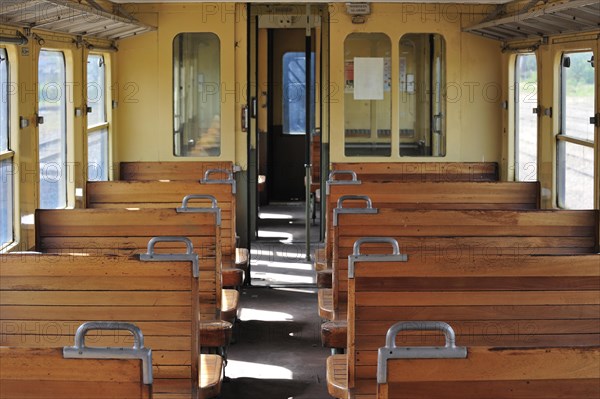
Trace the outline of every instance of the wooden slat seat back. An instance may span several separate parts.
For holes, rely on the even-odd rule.
[[[392,181],[411,182],[454,181],[469,181],[473,182],[478,181],[497,181],[499,176],[497,163],[491,162],[381,162],[369,163],[352,162],[348,163],[332,163],[332,170],[336,171],[351,170],[357,173],[359,179],[364,182],[370,181],[373,182]]]
[[[321,172],[320,166],[321,164],[321,135],[311,135],[311,162],[312,166],[311,171],[311,193],[313,193],[320,188]]]
[[[192,241],[195,251],[199,256],[200,278],[199,291],[201,320],[213,320],[218,317],[221,304],[221,294],[220,283],[221,279],[219,231],[214,213],[178,213],[173,209],[81,209],[59,210],[37,210],[35,215],[36,235],[36,250],[45,253],[83,253],[93,255],[108,255],[127,256],[146,252],[149,240],[153,237],[175,236],[186,237]],[[155,247],[158,252],[181,252],[182,243],[161,243]]]
[[[540,348],[466,347],[434,348],[405,347],[397,348],[394,343],[388,341],[385,347],[380,348],[377,370],[377,399],[422,398],[426,397],[433,398],[441,397],[453,399],[540,398],[561,399],[565,398],[572,399],[600,397],[600,347],[567,348],[547,347]],[[390,327],[386,340],[395,338],[397,329],[419,327],[412,323],[399,322]],[[453,339],[451,327],[442,322],[431,322],[423,321],[418,324],[444,327],[446,332]],[[441,358],[419,358],[426,351],[431,351]]]
[[[158,180],[185,181],[197,181],[201,179],[207,170],[216,169],[221,169],[233,171],[233,162],[184,162],[170,161],[168,162],[120,162],[120,180],[135,180],[154,181]]]
[[[152,387],[141,382],[141,362],[137,360],[103,359],[67,359],[63,358],[62,348],[44,348],[0,347],[0,399],[79,399],[83,398],[96,399],[113,398],[146,399],[152,398]]]
[[[217,201],[218,206],[221,210],[221,247],[222,254],[231,256],[235,248],[235,197],[230,184],[202,184],[197,181],[171,181],[167,182],[153,181],[114,181],[110,182],[87,182],[87,208],[174,208],[181,207],[183,198],[191,194],[212,195]],[[210,205],[208,201],[194,200],[189,202],[190,207],[199,204],[203,206]]]
[[[598,253],[596,234],[597,235],[598,211],[534,210],[530,211],[482,210],[409,210],[379,209],[377,214],[340,214],[334,228],[333,285],[334,312],[345,312],[348,296],[348,258],[356,241],[363,237],[392,237],[398,241],[403,251],[412,257],[431,258],[443,258],[449,260],[467,259],[471,256],[485,255],[491,259],[500,255],[524,256],[531,255],[584,254]]]
[[[418,326],[421,320],[445,321],[456,331],[456,345],[470,347],[502,347],[519,348],[600,346],[600,255],[518,256],[469,256],[459,260],[440,257],[423,257],[409,254],[407,261],[369,260],[369,256],[359,256],[354,260],[353,275],[349,282],[350,296],[348,311],[348,385],[358,397],[365,394],[374,395],[376,390],[377,349],[386,345],[386,331],[397,321],[413,322]],[[444,336],[430,331],[410,331],[399,335],[395,342],[399,346],[444,346]],[[496,373],[498,369],[490,365],[487,373]],[[379,252],[390,253],[389,247]]]
[[[365,182],[355,185],[330,185],[327,200],[326,226],[328,231],[326,253],[330,261],[332,255],[333,229],[333,213],[341,197],[367,195],[375,208],[406,209],[497,209],[516,210],[539,209],[540,199],[540,187],[538,182],[445,182],[389,182],[383,183]],[[344,207],[365,206],[364,201],[349,201],[344,202]]]
[[[174,261],[142,262],[137,256],[121,257],[102,255],[32,254],[7,254],[0,257],[0,345],[35,348],[49,348],[72,345],[75,332],[83,322],[97,320],[134,323],[144,332],[145,346],[153,350],[154,394],[185,394],[191,397],[193,387],[198,387],[198,355],[199,351],[198,332],[198,279],[193,277],[193,261]],[[132,346],[132,336],[127,332],[97,331],[87,335],[86,346]],[[179,247],[177,253],[186,252]]]

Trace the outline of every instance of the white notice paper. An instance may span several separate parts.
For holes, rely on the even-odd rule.
[[[354,57],[354,100],[383,100],[384,96],[384,58],[376,58]]]

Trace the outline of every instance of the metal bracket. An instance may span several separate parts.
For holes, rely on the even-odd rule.
[[[399,322],[390,327],[386,335],[386,346],[378,349],[377,376],[377,383],[382,384],[387,383],[387,361],[390,359],[463,359],[467,357],[467,347],[456,347],[455,332],[449,324],[439,321],[411,321],[409,322]],[[445,337],[445,347],[420,346],[408,347],[397,347],[395,342],[397,334],[403,331],[439,331],[443,333]]]
[[[63,347],[63,357],[69,359],[140,359],[142,363],[143,384],[153,384],[152,365],[152,350],[144,347],[144,338],[140,329],[132,323],[117,322],[97,321],[95,322],[87,322],[80,325],[76,332],[73,347]],[[129,348],[119,347],[87,347],[85,344],[85,337],[88,332],[93,330],[105,330],[114,331],[121,330],[131,332],[134,338],[134,342],[133,347]]]
[[[194,251],[192,241],[185,237],[167,236],[162,237],[154,237],[148,242],[147,249],[147,253],[139,255],[141,261],[151,262],[164,261],[192,261],[193,265],[193,278],[199,278],[199,262],[198,255]],[[158,254],[154,252],[154,246],[160,242],[183,242],[186,246],[186,254]]]
[[[338,214],[377,214],[379,209],[373,208],[371,199],[365,195],[344,195],[339,198],[337,202],[337,207],[333,211],[333,226],[338,226]],[[365,208],[343,208],[343,202],[347,200],[363,200],[367,203]]]
[[[232,193],[236,195],[236,182],[233,176],[233,172],[228,170],[222,169],[210,169],[205,171],[204,177],[199,181],[203,184],[232,184]],[[215,180],[209,178],[210,175],[216,173],[226,174],[229,177],[226,179],[213,179]]]
[[[388,237],[364,237],[357,240],[354,244],[352,254],[348,256],[348,276],[350,279],[354,278],[355,270],[355,262],[359,261],[380,262],[408,262],[408,254],[400,254],[399,244],[394,238]],[[360,246],[365,243],[386,243],[391,245],[393,250],[392,254],[378,254],[364,255],[360,253]]]
[[[358,185],[362,183],[358,178],[356,172],[349,170],[339,170],[337,171],[331,171],[329,174],[328,179],[326,183],[326,195],[329,195],[330,191],[330,185]],[[334,180],[335,175],[351,175],[351,180]]]
[[[221,210],[218,206],[217,200],[214,196],[205,194],[189,194],[183,198],[181,207],[176,208],[177,213],[216,213],[216,221],[217,225],[221,226]],[[188,207],[188,201],[196,199],[205,199],[211,201],[211,208],[201,207]]]

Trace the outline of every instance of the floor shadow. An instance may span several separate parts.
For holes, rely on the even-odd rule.
[[[229,379],[222,385],[222,398],[257,399],[284,399],[295,398],[306,392],[309,387],[309,383],[304,381],[276,379],[235,378]]]

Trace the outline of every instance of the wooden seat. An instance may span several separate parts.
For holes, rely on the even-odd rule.
[[[221,356],[208,354],[201,354],[199,362],[200,366],[200,373],[199,378],[201,390],[200,395],[201,398],[210,398],[218,396],[221,391],[221,386],[223,379],[223,359]]]
[[[237,312],[239,304],[239,299],[240,295],[239,291],[231,289],[223,289],[222,292],[221,318],[226,321],[234,323],[237,317]]]
[[[62,348],[0,347],[0,398],[21,399],[32,398],[75,399],[87,398],[94,399],[115,398],[148,399],[152,398],[152,384],[144,384],[141,378],[142,368],[140,360],[109,359],[64,359]]]
[[[348,302],[348,257],[352,252],[352,247],[357,240],[364,236],[376,237],[381,236],[389,236],[399,241],[403,251],[411,256],[426,258],[445,258],[456,262],[474,256],[486,255],[491,260],[498,256],[510,255],[516,258],[529,255],[558,254],[597,253],[595,222],[598,216],[598,211],[493,211],[489,210],[477,211],[464,210],[454,211],[442,211],[438,210],[414,211],[380,209],[377,214],[340,214],[334,233],[334,251],[337,255],[334,260],[333,291],[333,310],[343,313]],[[371,251],[367,245],[366,254]],[[337,343],[343,339],[334,339]]]
[[[356,200],[347,197],[368,196],[374,208],[405,209],[425,210],[430,209],[476,209],[519,210],[538,209],[540,202],[540,187],[538,182],[490,182],[430,180],[426,176],[423,181],[409,179],[396,181],[360,181],[360,184],[345,184],[336,178],[328,182],[326,225],[326,248],[321,263],[326,266],[321,268],[331,268],[333,252],[333,225],[334,211],[338,206],[338,201],[343,197],[347,198],[342,205],[346,208],[364,207],[364,201]],[[468,178],[460,175],[451,179]]]
[[[318,296],[319,316],[324,319],[332,320],[334,317],[333,294],[333,289],[320,289],[318,292]]]
[[[531,348],[525,349],[476,347],[469,349],[466,359],[391,359],[387,361],[386,381],[378,384],[377,399],[414,399],[421,398],[474,399],[521,398],[574,399],[600,397],[600,347],[566,348]]]
[[[326,375],[328,390],[329,394],[335,398],[344,399],[348,399],[348,364],[346,355],[333,355],[327,358],[327,377]]]
[[[358,179],[365,181],[378,182],[376,181],[423,182],[456,181],[468,182],[487,181],[497,181],[499,176],[497,163],[491,162],[377,162],[370,163],[360,162],[351,162],[349,163],[335,163],[331,166],[333,171],[351,170],[357,173]]]
[[[197,181],[204,177],[207,170],[212,170],[216,169],[233,171],[233,166],[232,162],[223,161],[211,162],[206,161],[198,162],[188,162],[169,161],[167,162],[120,162],[120,180],[136,181],[156,181],[160,180],[179,181]]]
[[[443,257],[410,255],[404,260],[402,255],[390,255],[391,250],[370,254],[360,245],[351,257],[351,270],[349,274],[348,331],[347,341],[348,387],[350,397],[373,396],[376,392],[377,349],[387,345],[386,334],[389,328],[399,320],[420,326],[423,320],[444,321],[453,326],[456,333],[456,345],[472,347],[542,348],[547,347],[577,348],[591,346],[600,346],[600,267],[600,254],[583,255],[523,256],[503,255],[488,257],[484,255],[468,256],[456,262]],[[403,347],[422,346],[444,346],[443,336],[429,331],[411,331],[395,339],[396,344]],[[495,372],[497,368],[491,367],[489,373]]]
[[[198,370],[199,342],[198,321],[204,305],[198,298],[199,278],[194,276],[194,259],[141,261],[138,256],[132,256],[52,254],[5,254],[0,269],[0,328],[4,345],[35,348],[72,345],[74,331],[83,321],[98,320],[135,323],[144,332],[145,344],[153,350],[154,396],[166,398],[181,395],[196,397],[199,389]],[[96,332],[88,335],[94,346],[130,346],[131,334]]]

